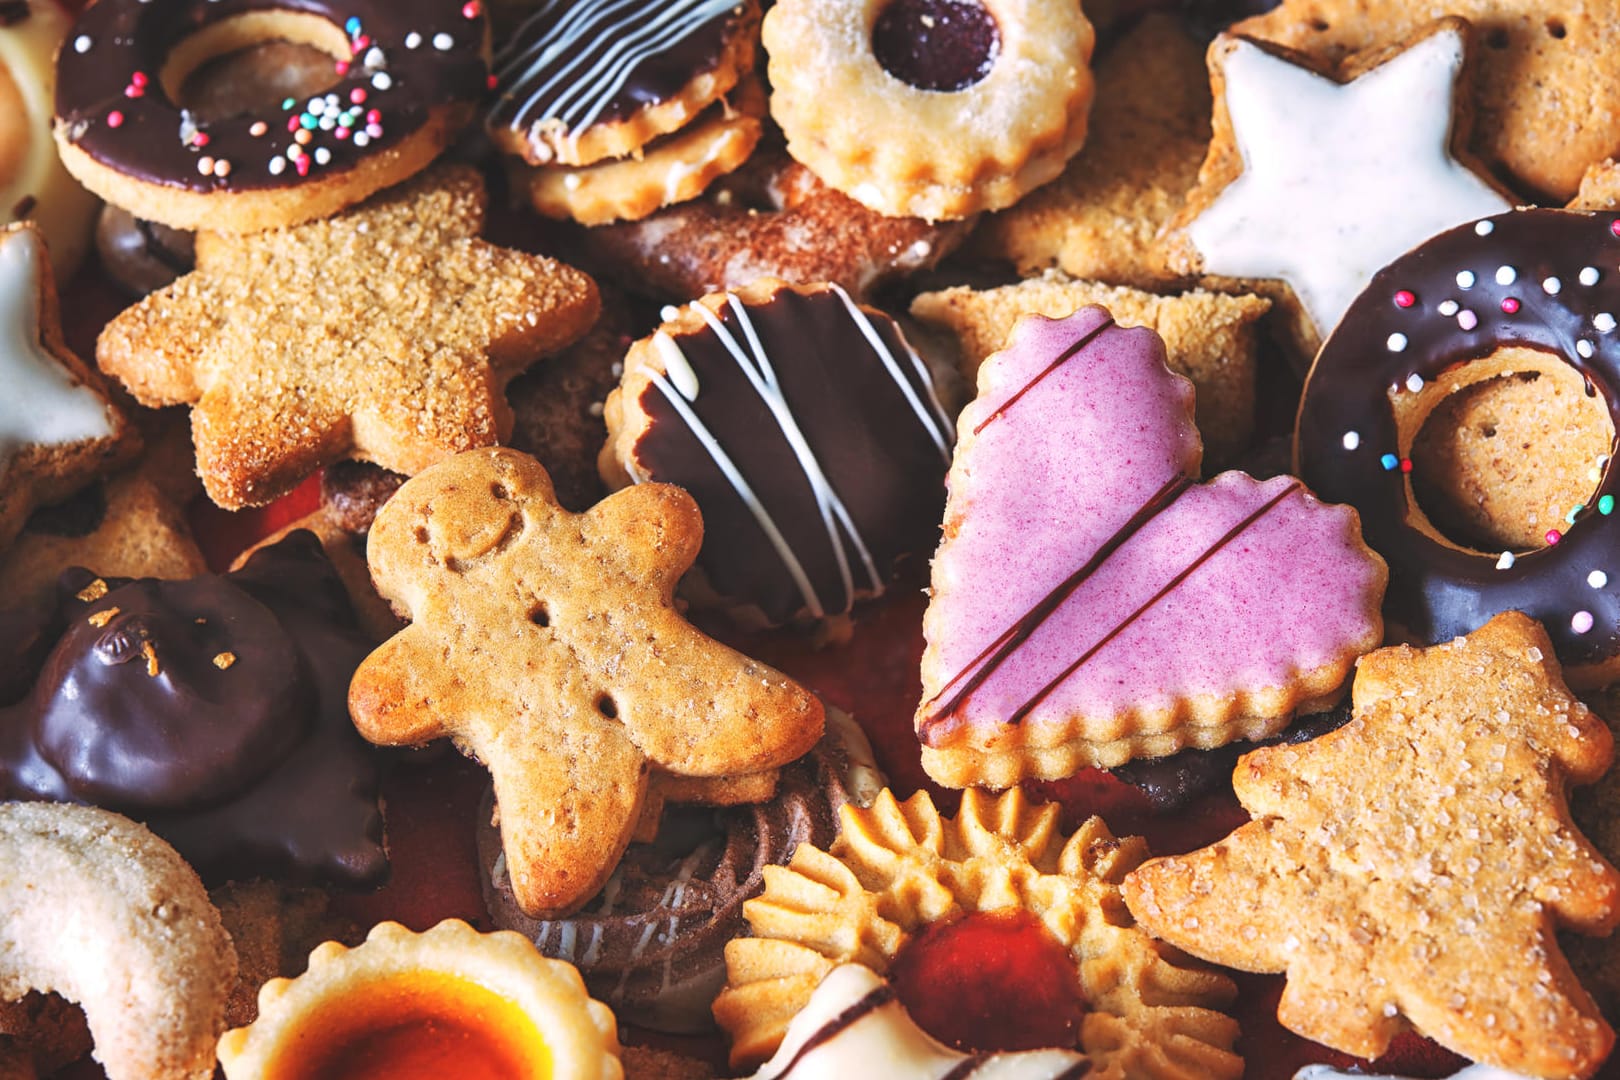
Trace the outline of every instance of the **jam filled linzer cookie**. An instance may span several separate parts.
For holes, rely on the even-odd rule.
[[[835,189],[882,213],[936,220],[961,218],[1010,205],[1026,192],[1055,178],[1085,141],[1093,84],[1088,65],[1095,38],[1077,0],[780,0],[764,18],[763,37],[772,87],[771,112],[787,136],[789,152]]]
[[[51,136],[55,77],[53,59],[67,32],[71,17],[56,0],[11,0],[0,14],[0,226],[26,220],[38,226],[51,245],[53,266],[59,282],[71,278],[87,248],[96,200],[66,172]]]
[[[581,166],[633,154],[657,137],[681,129],[730,90],[753,68],[759,24],[759,0],[538,0],[529,16],[500,47],[495,63],[495,95],[484,122],[495,145],[536,165]]]
[[[519,905],[532,916],[566,914],[595,894],[614,868],[638,820],[652,767],[682,776],[720,777],[766,770],[804,755],[823,733],[821,702],[782,675],[707,638],[680,618],[673,606],[674,585],[699,551],[703,524],[692,498],[671,485],[642,485],[611,496],[582,515],[557,507],[548,475],[531,457],[497,448],[460,455],[408,481],[380,512],[371,530],[368,557],[379,592],[414,622],[366,659],[349,687],[355,725],[373,742],[413,746],[446,735],[492,770],[508,873]]]
[[[1439,9],[1469,19],[1485,47],[1462,86],[1477,115],[1470,145],[1482,159],[1513,177],[1517,186],[1564,200],[1574,193],[1587,166],[1615,153],[1620,143],[1620,60],[1612,46],[1615,10],[1607,4],[1549,3],[1545,0],[1447,0],[1442,4],[1414,4],[1404,0],[1284,0],[1278,7],[1236,24],[1233,31],[1296,49],[1318,63],[1334,63],[1348,54],[1395,45],[1422,30]]]
[[[512,416],[499,390],[543,353],[565,346],[586,331],[598,311],[598,293],[588,276],[552,260],[500,248],[480,240],[487,200],[481,177],[468,166],[444,166],[334,218],[242,238],[203,232],[197,240],[197,270],[120,314],[100,334],[98,363],[147,405],[191,404],[198,469],[210,498],[224,508],[263,505],[288,492],[318,467],[357,455],[408,475],[466,448],[496,443],[509,434]]]
[[[811,754],[783,768],[774,795],[759,803],[721,808],[665,804],[655,837],[631,845],[599,894],[579,912],[561,919],[531,919],[516,906],[495,828],[481,814],[478,842],[487,905],[496,926],[525,933],[543,953],[578,965],[590,989],[627,1022],[661,1031],[712,1032],[710,1005],[725,981],[724,945],[745,930],[742,904],[762,890],[765,866],[786,864],[800,843],[827,847],[836,835],[838,810],[847,803],[868,806],[885,784],[866,738],[851,716],[828,707],[826,735]]]
[[[425,169],[472,117],[488,76],[488,22],[480,3],[454,0],[302,0],[284,5],[253,0],[176,0],[154,7],[141,0],[104,0],[83,10],[57,60],[56,140],[68,169],[93,192],[143,218],[178,228],[243,233],[292,225],[330,215]],[[185,77],[209,60],[276,38],[315,47],[332,55],[337,81],[324,93],[213,119],[191,112],[179,98]]]
[[[706,541],[697,561],[706,586],[740,622],[769,625],[845,615],[857,599],[882,594],[900,559],[934,544],[952,433],[925,366],[888,317],[857,305],[839,286],[793,286],[766,278],[735,292],[709,295],[681,309],[669,309],[661,329],[630,348],[621,385],[607,401],[609,441],[602,455],[602,472],[611,485],[651,481],[675,483],[691,492],[706,520]]]
[[[1412,447],[1427,418],[1449,394],[1503,375],[1571,364],[1602,399],[1611,419],[1620,419],[1620,215],[1527,209],[1484,219],[1437,236],[1378,272],[1319,354],[1301,400],[1296,447],[1300,475],[1325,497],[1359,509],[1368,543],[1389,562],[1392,585],[1386,601],[1390,621],[1422,642],[1442,641],[1470,632],[1500,611],[1519,610],[1544,623],[1574,686],[1603,686],[1620,674],[1620,518],[1614,515],[1620,471],[1610,464],[1591,496],[1550,527],[1540,550],[1485,553],[1464,548],[1435,529],[1411,493]]]
[[[731,1035],[734,1067],[760,1062],[775,1053],[823,979],[841,980],[838,966],[855,962],[889,978],[917,1021],[932,1035],[965,1050],[1067,1048],[1081,1050],[1098,1075],[1161,1080],[1219,1080],[1241,1075],[1236,1022],[1215,1010],[1236,996],[1228,979],[1186,961],[1135,926],[1119,896],[1119,882],[1147,856],[1141,838],[1115,838],[1099,818],[1090,818],[1071,836],[1060,832],[1058,805],[1032,806],[1019,789],[994,797],[969,789],[956,819],[942,819],[925,792],[899,803],[885,790],[869,809],[843,808],[841,834],[828,851],[801,843],[788,868],[767,868],[765,893],[744,906],[754,936],[736,939],[726,948],[730,984],[715,1002],[715,1016]],[[791,1069],[766,1070],[760,1076],[800,1075]]]
[[[11,1001],[32,990],[57,993],[83,1007],[94,1042],[94,1055],[109,1080],[206,1080],[214,1075],[215,1041],[224,1027],[224,1002],[237,966],[231,942],[197,875],[172,848],[145,828],[117,814],[89,807],[5,802],[0,811],[0,997]]]
[[[1308,360],[1376,270],[1415,244],[1460,221],[1509,209],[1513,202],[1456,157],[1464,124],[1454,122],[1454,89],[1463,71],[1470,27],[1460,19],[1442,19],[1400,50],[1355,57],[1329,77],[1274,46],[1231,35],[1219,37],[1208,53],[1216,104],[1213,138],[1196,187],[1168,229],[1167,254],[1172,270],[1199,275],[1219,287],[1266,291],[1293,313],[1290,330],[1300,357]]]
[[[1195,955],[1242,970],[1288,973],[1277,1017],[1285,1027],[1346,1053],[1376,1058],[1405,1025],[1474,1060],[1542,1078],[1588,1077],[1604,1062],[1615,1036],[1558,951],[1553,931],[1559,926],[1603,936],[1620,923],[1620,877],[1570,821],[1566,788],[1596,780],[1612,762],[1613,742],[1608,728],[1565,689],[1551,643],[1538,623],[1508,611],[1465,638],[1423,649],[1399,645],[1361,659],[1353,692],[1355,716],[1349,724],[1310,743],[1258,750],[1240,760],[1233,780],[1240,800],[1255,819],[1210,848],[1145,864],[1124,881],[1129,908],[1148,930]]]
[[[300,533],[259,552],[235,573],[179,581],[108,581],[81,569],[64,574],[60,607],[36,632],[49,653],[10,664],[24,673],[23,686],[7,686],[0,708],[0,797],[106,805],[138,817],[173,845],[210,881],[264,877],[318,879],[350,886],[378,885],[385,873],[376,754],[353,731],[346,706],[347,682],[372,645],[356,624],[342,585],[311,534]]]
[[[1030,777],[1057,779],[1084,768],[1273,734],[1298,712],[1317,711],[1336,700],[1357,656],[1381,642],[1385,564],[1361,543],[1355,511],[1319,503],[1294,476],[1259,481],[1232,471],[1199,485],[1200,442],[1191,420],[1192,386],[1166,369],[1163,342],[1149,329],[1119,329],[1104,309],[1091,306],[1061,321],[1026,315],[1014,328],[1008,346],[979,368],[979,397],[961,414],[942,543],[933,563],[932,596],[924,621],[923,700],[915,717],[925,769],[944,785],[1005,787]]]
[[[462,921],[451,918],[418,935],[391,921],[375,925],[364,943],[352,949],[326,941],[310,954],[308,971],[294,979],[271,979],[259,992],[259,1017],[249,1026],[228,1031],[219,1041],[219,1059],[228,1080],[377,1080],[387,1077],[455,1077],[459,1080],[512,1080],[529,1077],[557,1080],[623,1080],[615,1020],[608,1007],[590,998],[573,966],[539,956],[529,942],[514,932],[480,933]]]
[[[0,549],[12,542],[35,507],[66,499],[130,448],[135,435],[121,413],[103,393],[98,377],[68,350],[62,335],[57,296],[43,239],[35,225],[19,224],[0,228],[0,398]]]

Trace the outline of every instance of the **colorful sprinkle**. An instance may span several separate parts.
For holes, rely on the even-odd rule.
[[[295,167],[300,176],[307,176],[310,166],[310,159],[306,156],[301,156],[295,162]]]
[[[1477,327],[1478,323],[1477,315],[1473,311],[1465,309],[1458,314],[1457,319],[1459,328],[1464,331],[1472,331]]]
[[[1497,570],[1506,570],[1512,568],[1516,561],[1515,555],[1510,551],[1503,551],[1497,561],[1496,566]]]
[[[1410,474],[1413,470],[1413,462],[1407,458],[1402,458],[1399,463],[1400,471],[1404,474]]]
[[[1439,314],[1445,317],[1450,317],[1455,315],[1460,309],[1460,305],[1454,300],[1448,299],[1437,306],[1437,310]]]
[[[1501,302],[1501,310],[1507,314],[1516,314],[1520,309],[1520,301],[1514,297],[1506,297]]]
[[[1542,287],[1544,292],[1549,295],[1556,295],[1561,292],[1562,286],[1560,279],[1555,276],[1549,276],[1542,283]]]
[[[230,161],[226,159],[219,159],[215,161],[214,172],[214,177],[223,179],[229,176],[232,170],[232,166]]]
[[[352,37],[358,34],[361,29],[362,24],[360,19],[355,16],[351,16],[345,23],[345,31]]]
[[[1415,393],[1421,391],[1424,385],[1424,381],[1421,375],[1417,373],[1413,373],[1408,376],[1405,385],[1409,391]]]
[[[1579,277],[1579,281],[1581,285],[1590,287],[1597,284],[1600,279],[1600,273],[1598,269],[1591,266],[1586,266],[1580,272]]]
[[[313,138],[311,131],[301,129],[294,134],[294,139],[297,144],[301,146],[309,145]]]
[[[1615,501],[1612,495],[1606,495],[1600,497],[1598,501],[1597,506],[1599,513],[1604,516],[1608,516],[1613,512]]]
[[[461,9],[463,17],[470,20],[475,19],[481,14],[482,10],[481,4],[476,0],[468,0]]]
[[[1513,284],[1516,281],[1517,275],[1516,269],[1510,266],[1504,265],[1495,270],[1495,280],[1497,284],[1505,286]]]
[[[1478,236],[1486,236],[1494,231],[1494,223],[1488,220],[1481,220],[1475,224],[1474,230]]]
[[[414,31],[407,34],[404,40],[405,47],[413,50],[419,48],[423,40],[420,34]]]
[[[295,107],[296,103],[295,99],[289,97],[289,98],[284,99],[281,106],[283,111],[289,111]]]
[[[1593,320],[1594,328],[1601,333],[1607,333],[1611,332],[1616,328],[1617,322],[1615,316],[1611,313],[1603,312],[1596,315]]]
[[[1353,451],[1359,448],[1360,442],[1360,436],[1358,432],[1354,431],[1347,431],[1342,438],[1342,444],[1346,450]]]
[[[250,126],[249,131],[250,135],[255,138],[264,136],[267,132],[268,126],[264,121],[257,121]]]
[[[367,91],[362,87],[356,87],[351,90],[349,97],[350,102],[355,105],[362,105],[367,99]]]
[[[1578,517],[1581,511],[1585,510],[1585,504],[1578,504],[1565,514],[1565,520],[1567,524],[1574,524]]]
[[[329,164],[332,156],[329,148],[323,146],[318,148],[314,152],[314,156],[316,163],[323,166]]]
[[[334,66],[336,74],[340,77],[346,76],[350,68],[350,62],[346,60],[337,60]]]
[[[1556,529],[1549,529],[1545,535],[1545,541],[1550,546],[1554,546],[1560,542],[1563,537],[1562,531]]]
[[[1397,290],[1394,295],[1393,299],[1396,306],[1403,309],[1410,308],[1415,304],[1416,300],[1415,294],[1408,290]]]
[[[1610,223],[1610,230],[1613,235],[1620,238],[1620,219],[1616,219]]]
[[[1592,570],[1587,577],[1587,582],[1590,587],[1594,589],[1602,589],[1608,584],[1608,576],[1603,570]]]
[[[1578,634],[1584,634],[1590,631],[1594,625],[1594,618],[1589,611],[1582,610],[1576,612],[1571,620],[1571,629]]]
[[[285,172],[286,166],[286,160],[278,156],[270,160],[268,167],[270,174],[274,176],[278,176]]]
[[[449,51],[454,45],[454,39],[450,34],[443,32],[439,32],[433,37],[432,42],[435,48],[441,51]]]
[[[116,129],[122,125],[125,118],[122,112],[118,110],[113,110],[106,116],[106,122],[108,127]]]
[[[1402,352],[1408,345],[1408,337],[1400,332],[1396,332],[1389,335],[1386,344],[1390,352]]]
[[[212,175],[215,163],[213,158],[205,155],[199,158],[197,162],[197,170],[201,175],[206,176]]]
[[[1393,471],[1397,469],[1400,463],[1396,455],[1389,453],[1385,453],[1379,458],[1382,468],[1386,471]]]
[[[92,40],[89,36],[80,34],[74,41],[74,48],[77,53],[84,54],[90,50],[93,44]]]
[[[1458,287],[1465,290],[1471,288],[1476,283],[1477,278],[1473,271],[1464,270],[1457,273],[1455,279]]]
[[[377,72],[372,78],[372,84],[375,89],[379,91],[384,91],[389,90],[392,86],[392,80],[390,75],[386,72]]]
[[[1595,352],[1595,348],[1591,341],[1584,339],[1577,340],[1575,348],[1578,355],[1583,358],[1591,358]]]

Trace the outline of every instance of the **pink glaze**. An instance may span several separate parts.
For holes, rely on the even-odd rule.
[[[1025,712],[1024,724],[1064,723],[1083,715],[1097,738],[1115,738],[1110,719],[1141,711],[1157,712],[1184,698],[1287,687],[1305,672],[1338,662],[1376,633],[1383,569],[1361,543],[1353,512],[1318,502],[1291,476],[1263,482],[1233,471],[1200,486],[1175,487],[1196,477],[1200,454],[1189,383],[1166,369],[1161,339],[1149,330],[1113,328],[1104,309],[1089,307],[1062,321],[1026,317],[1015,329],[1007,349],[987,360],[980,372],[980,397],[963,413],[941,548],[932,567],[934,596],[925,626],[935,662],[926,666],[923,710],[936,744],[962,724],[989,729]],[[1134,520],[1138,527],[1087,575],[1076,574]],[[1025,619],[1066,584],[1073,588],[1042,620]],[[1138,514],[1161,492],[1163,509],[1155,515]],[[1090,334],[1092,338],[1071,359],[1051,365]],[[1028,636],[1006,646],[1021,620]]]

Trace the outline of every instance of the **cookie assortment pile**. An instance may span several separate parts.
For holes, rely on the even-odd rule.
[[[1613,456],[1620,416],[1620,80],[1609,12],[1536,0],[1161,2],[1134,0],[14,0],[0,20],[0,1076],[261,1080],[350,1077],[1315,1079],[1362,1074],[1578,1080],[1610,1076],[1620,1001],[1620,782],[1612,771],[1620,712],[1620,565]]]

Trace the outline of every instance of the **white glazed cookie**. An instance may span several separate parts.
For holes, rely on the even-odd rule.
[[[87,249],[96,199],[68,174],[60,160],[51,131],[55,86],[54,57],[72,20],[54,0],[24,0],[19,15],[8,13],[0,19],[0,225],[23,220],[33,221],[46,235],[58,281],[65,281],[73,275]]]
[[[1209,50],[1216,99],[1215,134],[1196,189],[1170,228],[1167,254],[1172,269],[1218,279],[1285,282],[1300,313],[1295,337],[1308,357],[1376,271],[1424,239],[1461,222],[1511,209],[1511,202],[1452,155],[1456,85],[1465,63],[1467,23],[1451,18],[1437,23],[1426,36],[1341,83],[1299,63],[1276,47],[1225,34]]]

